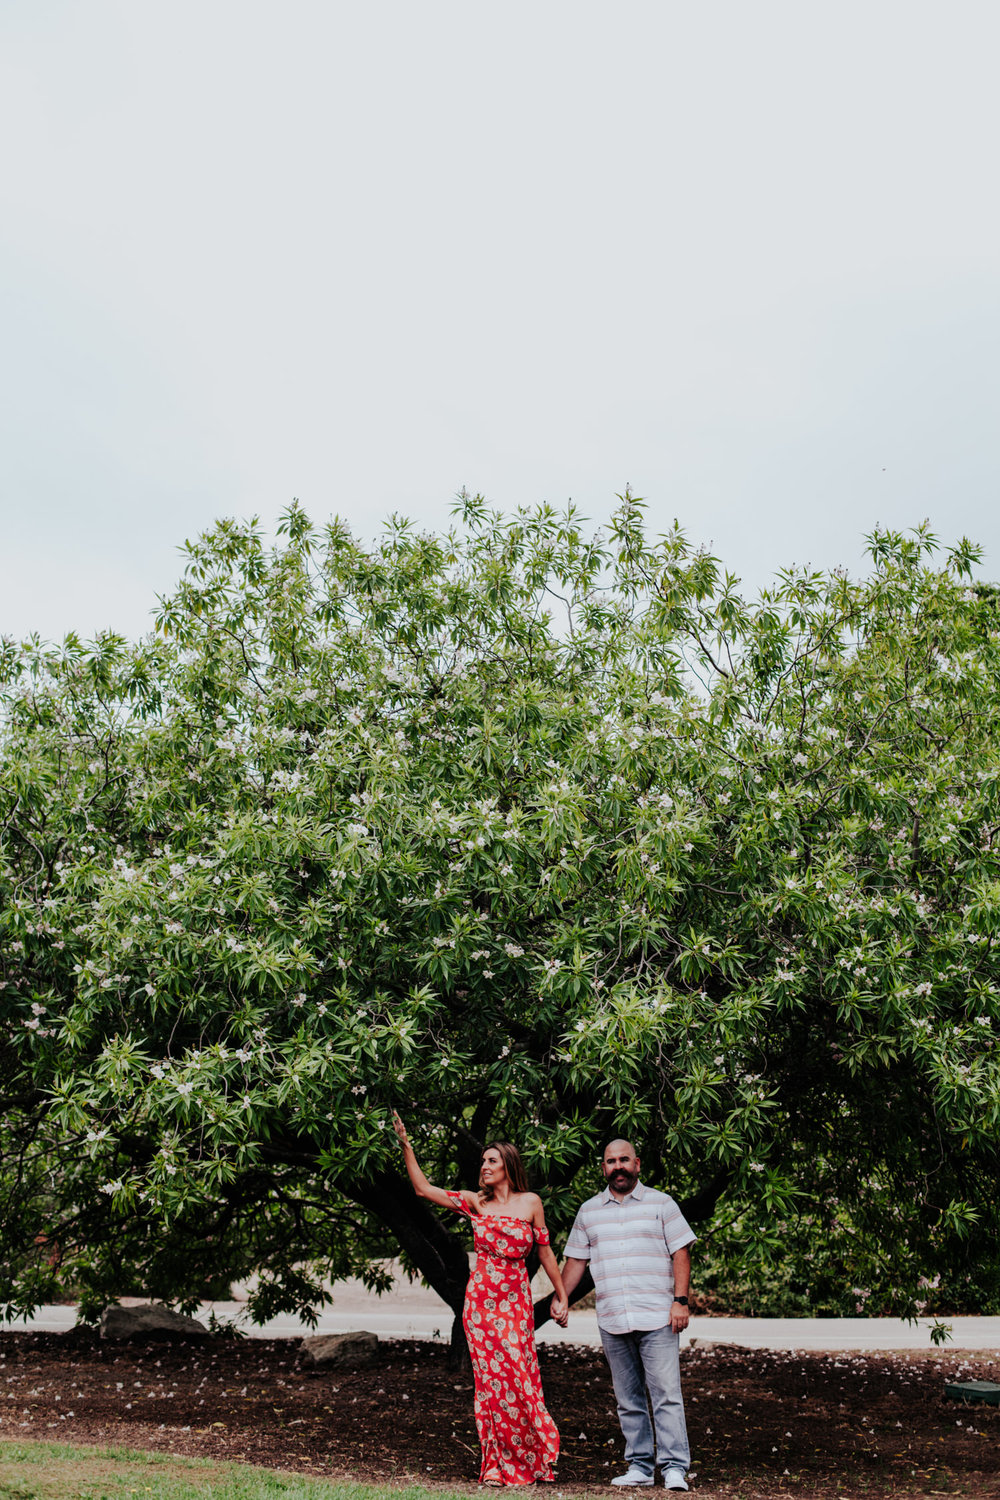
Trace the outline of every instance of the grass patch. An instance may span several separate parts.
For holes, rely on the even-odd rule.
[[[112,1447],[84,1447],[44,1442],[0,1442],[0,1500],[209,1500],[332,1500],[439,1500],[450,1500],[447,1494],[415,1486],[398,1488],[337,1483],[231,1463]],[[466,1500],[457,1490],[454,1500]]]

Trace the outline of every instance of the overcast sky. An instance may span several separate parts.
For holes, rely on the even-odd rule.
[[[145,631],[155,598],[179,576],[178,545],[222,515],[275,517],[295,495],[318,521],[339,512],[366,536],[394,509],[441,527],[463,485],[503,507],[572,498],[599,523],[626,484],[647,498],[655,528],[677,518],[755,587],[788,562],[860,567],[863,535],[877,522],[906,528],[927,516],[947,541],[969,533],[987,547],[986,574],[1000,577],[998,382],[1000,211],[997,183],[999,9],[994,0],[866,0],[862,2],[509,0],[497,6],[460,0],[7,0],[0,10],[0,496],[3,556],[0,632]]]

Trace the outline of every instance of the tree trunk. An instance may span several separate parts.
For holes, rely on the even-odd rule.
[[[691,1225],[710,1217],[714,1211],[719,1198],[723,1196],[732,1178],[731,1168],[723,1167],[711,1180],[689,1197],[680,1201],[678,1205],[685,1218]]]
[[[351,1195],[358,1204],[378,1217],[392,1233],[400,1247],[444,1302],[460,1317],[469,1273],[468,1253],[458,1236],[449,1231],[423,1200],[416,1198],[407,1178],[385,1172],[375,1179],[351,1186]]]
[[[453,1319],[448,1362],[448,1368],[452,1373],[471,1374],[471,1359],[461,1313],[457,1314]]]

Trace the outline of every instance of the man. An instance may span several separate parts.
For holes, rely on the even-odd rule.
[[[689,1322],[690,1245],[696,1238],[672,1198],[639,1182],[640,1162],[630,1141],[617,1138],[605,1147],[602,1163],[606,1189],[581,1205],[568,1240],[562,1276],[567,1296],[576,1288],[589,1262],[596,1290],[598,1326],[611,1371],[629,1470],[610,1482],[619,1487],[653,1485],[655,1459],[660,1464],[666,1489],[687,1490],[686,1473],[690,1458],[680,1381],[679,1335]],[[647,1386],[654,1416],[651,1425],[646,1398]]]

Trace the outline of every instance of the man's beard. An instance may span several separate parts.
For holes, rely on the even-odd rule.
[[[630,1191],[634,1187],[638,1180],[638,1174],[634,1174],[626,1171],[619,1171],[612,1174],[609,1180],[610,1185],[617,1191]]]

